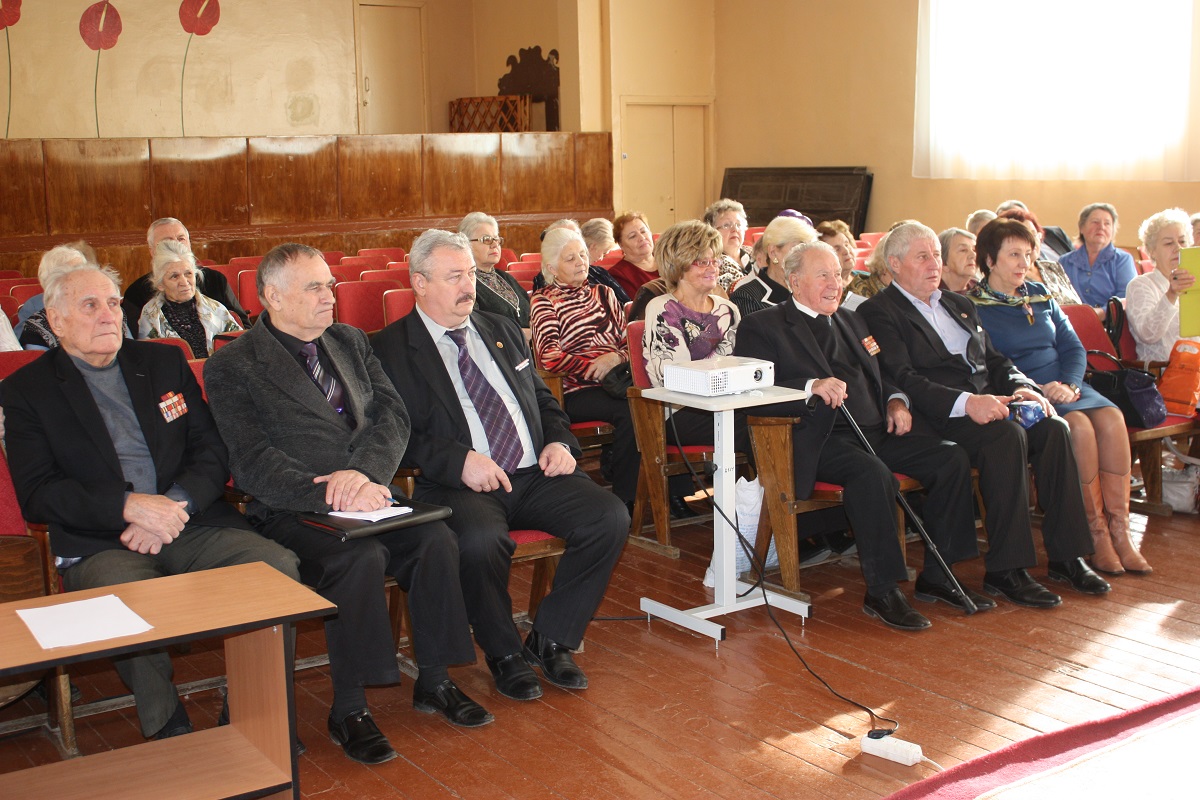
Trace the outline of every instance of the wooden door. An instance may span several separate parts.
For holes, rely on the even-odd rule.
[[[360,132],[366,134],[424,133],[427,129],[426,71],[423,50],[422,7],[377,3],[359,3],[358,38],[360,52],[359,119]]]
[[[698,217],[708,203],[707,190],[708,180],[705,155],[707,150],[706,107],[702,105],[631,104],[626,107],[622,125],[622,204],[618,210],[640,210],[647,215],[655,232],[660,232],[675,222]]]

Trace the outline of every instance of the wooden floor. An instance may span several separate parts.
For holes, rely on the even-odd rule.
[[[302,796],[324,800],[363,798],[877,798],[935,772],[929,763],[907,768],[859,754],[857,741],[868,729],[867,716],[832,696],[801,666],[764,610],[756,609],[723,619],[730,633],[721,645],[658,621],[595,621],[579,661],[589,675],[591,689],[575,694],[548,687],[542,700],[521,704],[498,695],[483,664],[451,670],[459,686],[497,715],[494,725],[467,731],[411,709],[411,682],[368,692],[375,716],[402,757],[372,768],[349,762],[324,732],[331,691],[323,668],[305,670],[295,676],[300,735],[309,748],[301,762]],[[921,744],[927,757],[945,768],[1028,736],[1117,712],[1200,684],[1200,524],[1194,516],[1149,520],[1136,515],[1135,525],[1148,528],[1144,550],[1157,569],[1151,577],[1116,577],[1112,594],[1099,599],[1067,592],[1062,607],[1044,612],[1009,605],[968,618],[942,605],[918,604],[935,626],[916,635],[889,630],[861,613],[862,583],[856,560],[822,566],[803,573],[816,609],[807,624],[782,612],[778,619],[810,665],[838,691],[901,721],[900,737]],[[699,582],[712,544],[707,526],[695,525],[675,530],[684,555],[676,562],[635,547],[626,548],[599,614],[605,617],[635,616],[643,594],[682,606],[703,604],[711,595]],[[132,708],[87,717],[79,722],[80,746],[86,754],[141,741]],[[0,773],[59,758],[47,733],[36,729],[0,739]],[[220,643],[200,643],[175,660],[180,683],[222,674]],[[103,661],[79,667],[74,676],[87,702],[123,692],[114,672]],[[213,726],[221,701],[217,690],[193,693],[185,704],[196,727]],[[319,627],[300,636],[300,657],[323,651]],[[41,708],[32,698],[0,713],[0,722]],[[960,571],[978,589],[983,568],[977,560]],[[529,574],[514,571],[514,597],[522,597]],[[909,563],[916,565],[923,549],[912,544]]]

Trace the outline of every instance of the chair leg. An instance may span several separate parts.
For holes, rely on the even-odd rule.
[[[1134,445],[1134,453],[1140,462],[1144,491],[1147,502],[1157,505],[1162,505],[1162,460],[1161,451],[1162,445],[1159,440],[1140,442]]]
[[[61,747],[67,756],[80,756],[77,744],[71,700],[71,687],[69,674],[64,667],[59,666],[45,677],[47,693],[48,719],[51,727],[58,727]]]
[[[534,562],[533,574],[530,591],[528,616],[531,622],[535,619],[537,611],[541,602],[553,584],[554,578],[560,558],[559,556],[540,558]]]

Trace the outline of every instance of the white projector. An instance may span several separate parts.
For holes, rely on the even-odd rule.
[[[667,364],[664,369],[664,387],[669,390],[710,397],[739,393],[772,386],[774,382],[774,366],[772,362],[753,358],[730,356],[719,356],[696,361]]]

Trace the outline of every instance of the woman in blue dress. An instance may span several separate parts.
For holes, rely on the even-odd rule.
[[[1140,554],[1129,529],[1130,447],[1122,413],[1109,401],[1083,382],[1087,354],[1065,314],[1043,284],[1024,280],[1040,250],[1035,235],[1018,220],[998,219],[989,222],[977,235],[977,263],[985,277],[970,296],[977,305],[980,320],[996,348],[1008,356],[1021,371],[1036,383],[1069,425],[1094,547],[1093,568],[1108,574],[1149,573],[1152,568]],[[1043,503],[1054,502],[1054,498],[1042,498]]]

